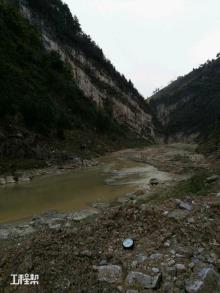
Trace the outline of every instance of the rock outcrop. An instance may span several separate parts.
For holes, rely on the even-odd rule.
[[[131,130],[146,139],[153,140],[154,136],[154,130],[152,114],[150,108],[136,89],[132,90],[133,86],[131,82],[131,90],[123,89],[118,82],[117,78],[114,79],[105,69],[99,66],[88,56],[77,47],[71,46],[64,41],[60,40],[54,31],[55,29],[50,25],[50,21],[45,20],[44,16],[29,6],[32,1],[17,0],[3,0],[6,2],[12,2],[19,6],[24,17],[28,19],[30,23],[38,28],[41,32],[44,45],[47,50],[53,50],[59,53],[64,61],[68,62],[71,66],[73,75],[77,85],[82,90],[85,95],[97,104],[97,106],[106,111],[111,107],[113,118],[121,124],[128,126]],[[57,5],[51,1],[50,5]],[[60,9],[58,5],[56,9]]]
[[[220,88],[219,84],[220,70],[220,59],[218,54],[217,58],[211,61],[208,61],[197,69],[193,69],[190,73],[182,77],[180,77],[169,85],[158,92],[149,99],[149,103],[153,110],[160,125],[160,132],[157,133],[159,139],[169,142],[175,141],[196,142],[210,142],[210,147],[213,150],[219,146],[219,138],[218,140],[220,109],[219,98]]]

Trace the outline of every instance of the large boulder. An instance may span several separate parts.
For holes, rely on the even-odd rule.
[[[186,283],[185,291],[188,293],[219,293],[220,291],[220,277],[219,275],[214,269],[210,268],[204,268],[197,274],[199,275],[194,276],[189,280]]]

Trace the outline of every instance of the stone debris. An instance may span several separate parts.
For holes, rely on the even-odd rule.
[[[17,181],[21,183],[24,182],[22,183],[29,182],[31,181],[31,178],[27,176],[23,175],[24,176],[18,177]]]
[[[8,239],[14,237],[22,237],[26,236],[35,232],[35,231],[36,230],[29,225],[21,225],[16,227],[9,225],[10,226],[4,225],[2,225],[3,227],[0,226],[0,239]]]
[[[192,211],[193,208],[192,205],[191,205],[180,200],[177,200],[177,204],[180,209],[183,209],[189,211],[189,212]]]
[[[159,184],[159,180],[156,178],[151,178],[149,182],[150,185],[154,186]]]
[[[6,184],[12,184],[16,183],[16,182],[13,176],[8,176],[4,179],[6,179]]]
[[[95,268],[96,279],[103,284],[104,288],[109,285],[118,290],[111,289],[110,292],[124,292],[134,290],[140,293],[151,290],[161,292],[178,292],[215,293],[220,292],[218,285],[219,280],[218,269],[220,265],[218,254],[219,240],[217,231],[219,226],[217,218],[213,221],[207,221],[206,217],[201,217],[201,211],[206,214],[212,212],[212,205],[209,198],[210,209],[199,210],[195,201],[195,208],[190,212],[183,209],[176,209],[175,201],[169,201],[165,208],[169,211],[169,215],[174,211],[190,215],[194,220],[190,226],[187,220],[170,221],[170,217],[163,217],[160,209],[156,210],[149,207],[143,211],[140,207],[131,205],[109,207],[102,211],[91,208],[78,212],[67,214],[62,214],[55,211],[49,211],[33,219],[25,224],[0,226],[0,240],[7,241],[13,237],[24,237],[31,234],[38,240],[34,243],[43,242],[48,236],[52,237],[49,243],[53,246],[52,257],[61,253],[68,264],[68,257],[75,257],[71,264],[80,260],[86,263],[84,268]],[[136,244],[133,250],[127,251],[122,248],[121,243],[128,235],[135,239]],[[214,230],[206,243],[202,237],[206,232],[210,233]],[[215,217],[216,204],[213,209],[212,217]],[[14,251],[23,245],[21,240]],[[90,216],[95,216],[89,221],[83,221]],[[217,204],[215,194],[211,199]],[[44,257],[48,259],[48,253],[46,249]],[[120,265],[112,265],[113,261]],[[39,231],[39,237],[35,231]],[[63,238],[63,244],[59,243]],[[98,266],[94,266],[94,260]],[[212,216],[208,214],[207,219]],[[135,214],[135,221],[132,219]],[[174,205],[169,206],[170,202]],[[42,249],[38,253],[42,253]]]
[[[7,239],[9,237],[10,233],[9,229],[0,228],[0,239]]]
[[[209,185],[204,182],[205,186],[214,189],[205,196],[192,196],[187,194],[179,200],[168,198],[160,203],[149,202],[149,194],[145,197],[146,188],[128,194],[120,200],[107,204],[99,202],[91,204],[89,208],[81,211],[63,214],[51,211],[35,217],[23,224],[0,225],[0,260],[1,284],[5,284],[5,292],[12,290],[8,284],[8,272],[13,272],[15,267],[18,272],[40,271],[43,285],[42,290],[46,292],[79,292],[144,293],[152,292],[165,293],[220,293],[218,272],[220,268],[219,254],[220,242],[220,222],[219,218],[220,206],[219,196],[216,196],[219,186]],[[122,241],[128,237],[135,240],[134,250],[123,250]],[[144,184],[148,185],[150,192],[154,193],[163,188],[162,184],[154,188],[150,187],[145,180]],[[185,174],[183,169],[177,171]],[[168,161],[173,166],[174,162]],[[18,174],[17,178],[23,175]]]
[[[82,211],[72,213],[68,215],[68,219],[76,221],[80,221],[84,220],[89,217],[92,216],[97,215],[99,212],[100,211],[94,208],[86,208],[88,209],[80,210]]]
[[[219,176],[217,175],[213,175],[207,178],[206,179],[206,183],[212,183],[216,182],[219,178]]]
[[[178,221],[181,220],[185,219],[188,215],[188,211],[179,209],[176,209],[174,210],[169,213],[168,213],[167,217]]]

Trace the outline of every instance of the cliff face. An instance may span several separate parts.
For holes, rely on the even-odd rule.
[[[217,59],[210,61],[189,73],[188,75],[179,78],[168,86],[160,91],[151,98],[149,102],[160,124],[163,133],[158,135],[166,141],[195,141],[204,143],[206,141],[215,140],[215,143],[219,144],[220,120],[220,67],[220,58],[218,57]]]
[[[11,0],[6,0],[15,3],[19,6],[22,13],[29,21],[41,31],[44,45],[47,50],[54,50],[58,52],[64,61],[68,62],[71,66],[74,78],[76,83],[86,96],[96,103],[98,107],[103,109],[105,111],[111,109],[113,118],[121,124],[121,123],[129,127],[128,128],[142,137],[152,141],[154,138],[154,128],[152,120],[152,116],[150,108],[146,104],[144,100],[134,88],[133,89],[133,84],[129,90],[129,85],[125,90],[118,83],[117,78],[114,79],[103,66],[97,66],[97,63],[83,52],[79,47],[75,47],[64,40],[61,40],[54,31],[50,20],[44,18],[46,14],[43,7],[41,10],[36,9],[33,4],[33,0],[26,1],[22,0],[13,1]],[[61,9],[59,1],[47,1],[52,7],[52,9]]]
[[[78,20],[72,16],[68,8],[59,0],[30,0],[24,1],[0,0],[0,142],[0,173],[31,167],[38,165],[53,164],[63,160],[71,160],[76,156],[91,157],[122,148],[133,147],[144,144],[148,141],[153,141],[153,129],[150,109],[131,82],[126,80],[124,76],[118,73],[112,64],[105,58],[101,49],[86,35],[82,32]]]

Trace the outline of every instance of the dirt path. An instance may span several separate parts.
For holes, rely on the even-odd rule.
[[[117,200],[110,204],[95,203],[88,211],[65,214],[50,213],[42,215],[33,219],[29,222],[13,228],[16,233],[0,241],[0,285],[3,292],[32,292],[60,293],[65,292],[84,292],[88,293],[105,292],[147,293],[154,292],[181,293],[185,292],[220,293],[220,279],[219,275],[220,263],[220,215],[220,184],[218,176],[220,172],[217,165],[210,165],[206,159],[195,153],[195,146],[177,145],[160,146],[139,150],[126,150],[112,154],[120,157],[145,162],[156,167],[161,171],[168,172],[173,179],[164,181],[159,178],[145,188],[140,188],[135,192]],[[9,285],[12,273],[19,274],[39,274],[39,286],[22,286],[14,287]],[[135,244],[132,250],[125,250],[122,245],[122,241],[127,238],[133,239]]]

